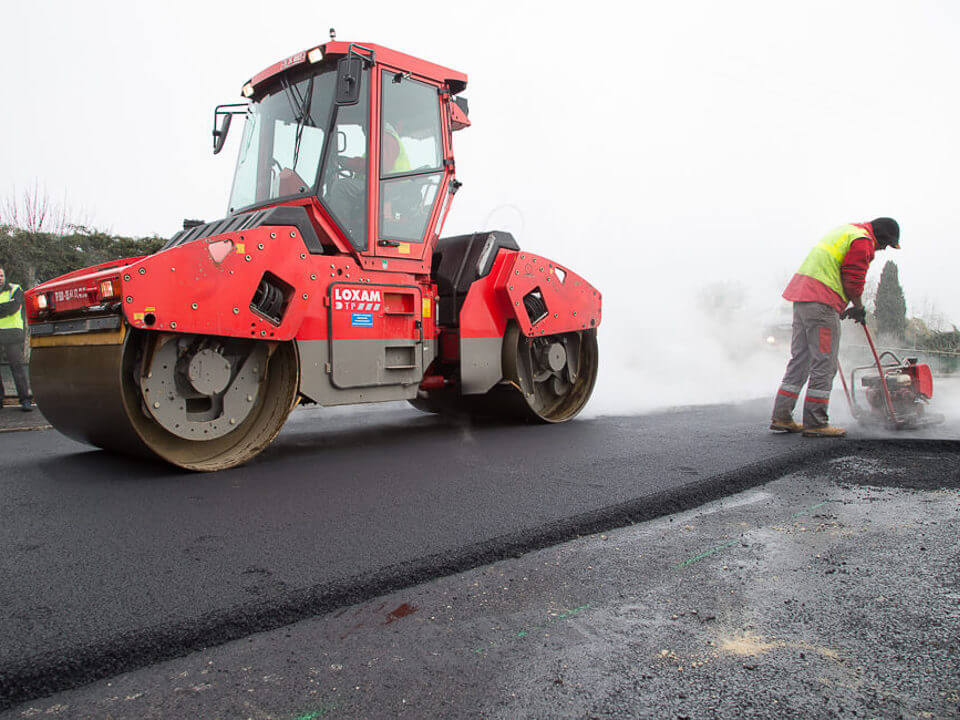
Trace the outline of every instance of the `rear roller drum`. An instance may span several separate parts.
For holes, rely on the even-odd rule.
[[[501,358],[504,380],[484,395],[461,395],[454,387],[430,391],[410,403],[423,411],[452,416],[467,415],[494,417],[511,417],[540,422],[557,423],[572,419],[581,411],[591,396],[598,372],[598,349],[595,329],[531,338],[525,337],[514,323],[505,332]]]
[[[598,349],[595,329],[529,338],[522,334],[516,324],[510,324],[504,338],[502,361],[504,377],[510,384],[513,408],[528,418],[538,421],[553,423],[563,422],[576,416],[588,402],[595,384],[598,368]]]

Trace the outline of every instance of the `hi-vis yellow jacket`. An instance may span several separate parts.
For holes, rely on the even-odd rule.
[[[864,237],[870,238],[870,234],[862,227],[850,223],[839,227],[826,234],[811,251],[796,273],[807,276],[817,280],[836,292],[845,303],[849,300],[844,290],[841,278],[840,268],[847,253],[855,240]]]

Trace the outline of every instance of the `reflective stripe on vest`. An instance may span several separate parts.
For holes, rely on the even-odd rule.
[[[21,309],[19,309],[8,316],[0,317],[0,330],[15,329],[22,330],[24,327]],[[17,290],[19,290],[19,286],[14,284],[10,284],[8,289],[0,292],[0,303],[4,303],[10,301]]]
[[[385,131],[396,140],[398,147],[398,153],[394,163],[393,167],[386,171],[389,173],[395,173],[406,172],[411,169],[410,162],[403,144],[398,133],[388,122],[385,126]]]
[[[826,234],[810,252],[797,273],[817,280],[838,294],[846,304],[848,300],[842,284],[840,267],[854,240],[864,237],[870,237],[865,229],[856,225],[848,224],[835,229]]]

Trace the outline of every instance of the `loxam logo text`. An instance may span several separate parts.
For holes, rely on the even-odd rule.
[[[367,289],[335,287],[333,291],[334,310],[359,311],[372,311],[379,310],[382,302],[382,291],[377,289]]]

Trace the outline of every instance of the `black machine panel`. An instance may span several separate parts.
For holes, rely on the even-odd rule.
[[[511,234],[499,231],[487,231],[441,239],[437,242],[432,261],[432,274],[437,283],[439,292],[438,323],[445,326],[458,326],[460,309],[472,283],[488,274],[500,249],[519,251],[519,247]]]
[[[177,233],[160,249],[164,250],[199,239],[229,232],[237,232],[264,226],[292,226],[298,229],[310,254],[325,254],[325,250],[311,224],[305,208],[300,206],[278,206],[272,208],[231,216],[220,220],[195,225]]]

